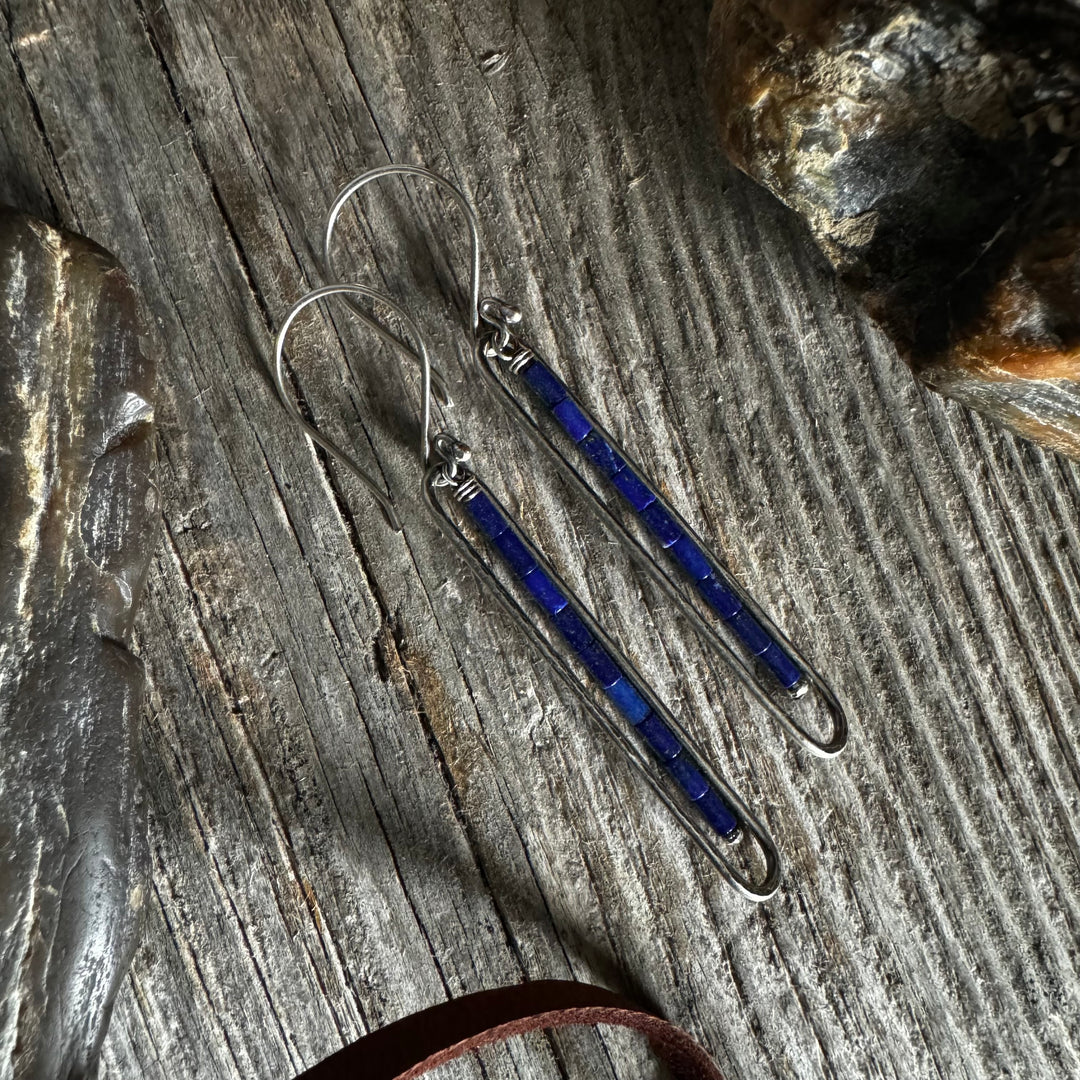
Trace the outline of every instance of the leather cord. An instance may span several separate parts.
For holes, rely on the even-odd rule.
[[[677,1080],[724,1080],[706,1051],[686,1032],[618,994],[599,987],[574,982],[553,980],[533,982],[467,995],[407,1016],[358,1040],[301,1074],[296,1080],[414,1080],[430,1070],[478,1048],[531,1031],[577,1025],[610,1024],[635,1029],[646,1035],[654,1052],[670,1067]]]

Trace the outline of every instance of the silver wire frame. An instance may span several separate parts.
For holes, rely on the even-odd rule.
[[[545,573],[552,578],[590,630],[629,675],[656,714],[672,729],[711,785],[722,794],[744,830],[754,839],[764,861],[764,874],[760,881],[753,881],[731,862],[715,839],[673,798],[657,777],[657,766],[627,734],[627,721],[607,715],[563,658],[561,648],[548,639],[498,577],[444,505],[439,493],[456,492],[459,483],[448,483],[443,465],[435,464],[428,470],[423,485],[423,494],[442,530],[458,550],[475,576],[494,596],[564,683],[572,690],[601,729],[616,742],[653,791],[737,892],[752,902],[763,902],[778,890],[782,869],[781,856],[771,836],[732,787],[710,767],[695,743],[655,695],[637,669],[578,600],[575,593],[521,530],[517,533]],[[517,520],[486,486],[469,473],[468,481],[490,498],[507,520],[513,523]]]
[[[832,733],[826,740],[820,740],[784,710],[762,689],[756,676],[733,646],[704,620],[685,591],[632,534],[612,511],[606,501],[542,429],[534,417],[507,385],[498,366],[506,361],[487,355],[481,346],[476,350],[487,382],[498,391],[498,396],[520,427],[553,458],[579,491],[587,497],[606,524],[611,528],[634,560],[676,605],[707,647],[717,650],[757,702],[803,747],[820,758],[829,758],[839,754],[848,741],[848,718],[838,699],[814,668],[725,568],[725,563],[650,482],[651,487],[660,505],[699,547],[720,573],[725,587],[735,593],[754,616],[797,662],[832,718]],[[649,476],[575,395],[575,401],[597,434],[607,442],[640,477]],[[545,363],[542,357],[529,348],[529,352]]]

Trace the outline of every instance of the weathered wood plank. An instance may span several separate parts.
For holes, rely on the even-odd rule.
[[[152,687],[144,721],[155,885],[145,939],[112,1023],[104,1067],[108,1077],[288,1076],[361,1032],[447,996],[522,978],[574,975],[645,995],[707,1042],[730,1077],[1056,1077],[1077,1071],[1078,800],[1077,470],[918,390],[888,346],[848,308],[789,216],[719,160],[701,101],[705,3],[319,2],[268,7],[183,0],[64,4],[24,0],[0,10],[0,197],[73,226],[114,250],[141,285],[169,348],[158,419],[165,529],[138,632]],[[790,863],[783,894],[754,911],[728,891],[591,730],[445,549],[420,507],[413,444],[414,376],[385,362],[341,396],[342,351],[313,317],[296,341],[301,384],[320,414],[397,493],[407,533],[390,535],[367,498],[288,427],[264,376],[274,325],[316,274],[320,221],[338,183],[388,155],[450,172],[479,206],[489,279],[525,309],[538,343],[662,481],[679,509],[717,536],[743,581],[831,674],[858,721],[848,756],[828,766],[802,759],[731,690],[633,577],[596,569],[608,550],[469,377],[448,301],[460,295],[460,241],[427,193],[380,192],[345,230],[360,276],[412,297],[458,394],[450,423],[475,445],[477,460],[600,608],[770,823]],[[608,1035],[542,1040],[484,1060],[487,1076],[638,1075],[647,1070],[636,1042]],[[435,236],[400,239],[400,212],[421,209]],[[364,351],[368,341],[335,317],[343,342]],[[483,59],[498,50],[510,56],[503,70],[485,75]]]

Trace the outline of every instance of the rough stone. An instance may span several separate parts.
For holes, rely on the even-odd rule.
[[[1080,457],[1080,139],[1080,4],[1064,0],[716,0],[710,31],[709,81],[722,141],[734,162],[802,216],[822,250],[924,381],[1034,439]]]
[[[112,257],[89,241],[12,211],[0,209],[0,455],[0,693],[0,1073],[29,1080],[93,1076],[113,1000],[135,945],[149,859],[138,763],[138,722],[143,690],[142,667],[128,650],[134,614],[147,572],[160,508],[154,483],[153,402],[154,357],[141,333],[136,296],[129,278]]]

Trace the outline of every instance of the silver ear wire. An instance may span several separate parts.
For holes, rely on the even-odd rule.
[[[480,332],[479,294],[480,282],[480,244],[477,219],[474,210],[460,190],[445,178],[423,167],[407,165],[388,164],[371,169],[354,178],[340,190],[329,211],[325,230],[322,256],[325,271],[329,280],[336,280],[337,276],[333,263],[332,246],[334,230],[341,213],[348,201],[368,183],[390,176],[415,177],[429,181],[450,195],[464,215],[469,235],[471,263],[470,270],[470,309],[471,331],[474,343],[478,340]],[[384,339],[394,344],[418,363],[420,358],[413,349],[382,327],[373,327]],[[437,371],[433,371],[433,387],[441,405],[451,404],[445,382]]]
[[[396,531],[401,531],[402,527],[391,496],[380,483],[368,475],[352,456],[306,421],[286,384],[285,343],[288,332],[298,315],[309,305],[332,296],[340,296],[347,300],[358,297],[376,302],[388,308],[401,322],[417,345],[416,350],[400,341],[355,302],[348,302],[348,308],[383,340],[415,360],[422,370],[420,457],[422,466],[426,467],[430,456],[431,442],[430,432],[431,416],[432,374],[429,356],[425,341],[414,321],[403,309],[379,292],[358,284],[339,283],[314,289],[301,298],[288,312],[277,334],[275,350],[274,382],[279,397],[286,410],[312,440],[352,472],[365,486],[379,505],[388,524]]]

